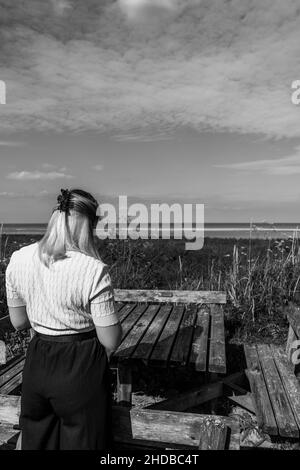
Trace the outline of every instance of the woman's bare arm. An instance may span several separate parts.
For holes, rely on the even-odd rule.
[[[9,314],[11,322],[15,329],[18,330],[30,329],[31,327],[30,321],[29,321],[26,310],[26,306],[21,306],[19,307],[8,307],[9,309]]]
[[[96,326],[96,330],[99,341],[103,345],[106,350],[108,357],[117,349],[121,342],[122,336],[122,327],[120,323],[109,326],[104,327]]]

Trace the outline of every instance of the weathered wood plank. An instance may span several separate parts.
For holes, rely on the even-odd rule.
[[[149,364],[158,364],[162,366],[167,366],[169,357],[177,334],[178,329],[182,319],[184,311],[184,306],[174,306],[172,311],[156,344],[150,357]]]
[[[236,424],[232,419],[220,416],[200,415],[193,413],[181,413],[140,409],[130,409],[123,407],[113,406],[113,432],[115,442],[134,444],[143,441],[147,443],[157,442],[157,444],[166,443],[185,446],[188,448],[193,447],[199,447],[201,438],[200,433],[203,423],[212,423],[223,428],[223,423],[233,429]],[[8,425],[15,425],[19,423],[20,405],[20,397],[8,396],[0,395],[0,423],[5,423]],[[221,438],[216,439],[220,446]]]
[[[200,304],[204,303],[209,304],[209,303],[224,304],[226,303],[226,293],[219,291],[194,291],[162,290],[134,290],[114,289],[115,301],[132,302],[161,302],[168,303],[166,302],[179,303],[195,303]]]
[[[132,402],[132,373],[131,368],[128,364],[124,363],[119,363],[117,371],[117,401],[120,406],[131,406]]]
[[[207,367],[208,341],[209,328],[210,316],[208,306],[200,307],[197,313],[196,325],[195,326],[189,362],[190,365],[194,366],[196,371],[206,371]]]
[[[12,380],[15,376],[21,372],[22,372],[25,362],[25,358],[20,358],[17,362],[10,366],[2,370],[0,370],[0,394],[1,392],[1,388],[7,383]]]
[[[7,357],[6,346],[4,342],[5,341],[0,340],[0,365],[2,365],[6,364],[7,360]]]
[[[294,417],[299,429],[300,429],[300,385],[294,373],[293,368],[290,364],[284,352],[281,348],[272,345],[271,350],[279,373],[281,377],[282,383],[286,393],[290,405],[293,412]]]
[[[13,426],[9,425],[1,425],[0,423],[0,450],[13,450],[16,446],[17,440],[20,433],[20,431],[13,428]]]
[[[290,302],[284,311],[285,311],[289,323],[292,327],[298,338],[300,337],[300,307],[291,302]]]
[[[192,340],[194,331],[194,327],[197,315],[197,306],[194,304],[186,306],[182,320],[180,324],[179,330],[175,341],[169,361],[171,365],[178,365],[185,366],[188,360],[191,348]]]
[[[3,424],[15,425],[19,425],[19,418],[21,406],[21,397],[17,396],[0,394],[0,423]]]
[[[135,359],[141,359],[147,362],[152,352],[168,318],[172,309],[172,305],[162,305],[160,309],[155,318],[155,322],[152,322],[142,339],[135,350],[132,357]]]
[[[129,332],[133,327],[142,315],[148,306],[145,304],[143,305],[135,305],[134,307],[122,322],[122,340],[123,342],[125,338]],[[130,307],[129,304],[128,307]]]
[[[238,422],[234,422],[234,420],[233,420],[229,427],[230,427],[230,433],[229,450],[233,450],[235,451],[240,450],[240,426]]]
[[[123,412],[115,409],[113,415],[113,424],[115,440],[123,442],[129,442],[133,439],[139,439],[185,445],[189,447],[198,447],[200,442],[200,433],[203,428],[202,426],[203,422],[211,422],[219,426],[223,419],[219,417],[207,415],[199,415],[191,413],[180,413],[156,410],[133,409]]]
[[[131,311],[133,311],[136,306],[136,304],[125,304],[127,305],[122,305],[122,306],[118,312],[117,314],[120,321],[123,322],[129,315]]]
[[[139,319],[121,344],[114,356],[119,359],[124,358],[129,358],[132,354],[139,343],[144,334],[154,319],[159,309],[159,305],[148,305],[142,316]]]
[[[273,358],[271,350],[268,345],[261,344],[257,346],[257,351],[267,387],[274,412],[274,415],[278,426],[279,434],[283,437],[299,437],[299,431],[296,423],[287,397],[275,364]]]
[[[18,386],[22,384],[23,375],[23,371],[22,371],[17,374],[10,380],[7,383],[0,387],[0,394],[8,394],[15,390]]]
[[[201,450],[224,450],[228,431],[228,428],[222,419],[220,422],[208,420],[201,423],[200,433],[200,439],[198,449]]]
[[[256,413],[258,424],[263,431],[271,435],[278,435],[278,429],[268,392],[260,365],[256,347],[253,345],[244,345],[245,356],[248,368],[246,372],[249,381]]]
[[[209,371],[215,373],[226,373],[226,365],[225,344],[224,321],[224,316],[223,309],[221,305],[210,305],[211,313],[211,332],[210,339],[209,362]]]
[[[168,399],[166,399],[146,407],[146,409],[154,409],[174,411],[184,411],[190,408],[198,406],[206,402],[219,397],[222,396],[223,388],[223,383],[220,381],[210,384],[205,384],[199,388],[199,387],[189,391],[177,394],[176,396]]]
[[[290,324],[289,326],[288,335],[286,346],[286,354],[288,359],[292,364],[292,356],[294,352],[297,348],[294,347],[294,342],[298,340],[293,328]]]

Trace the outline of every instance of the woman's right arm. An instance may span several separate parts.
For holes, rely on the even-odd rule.
[[[122,336],[122,327],[120,323],[109,326],[104,327],[96,326],[96,332],[99,340],[106,350],[109,359],[111,354],[116,351],[119,346],[121,342]]]
[[[90,310],[99,340],[106,350],[108,357],[117,349],[121,342],[122,338],[122,327],[117,314],[115,307],[114,295],[110,276],[106,265],[99,270],[99,274],[95,276],[90,299]]]

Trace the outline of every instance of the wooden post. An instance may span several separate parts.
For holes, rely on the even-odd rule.
[[[0,341],[0,365],[2,365],[6,364],[7,358],[6,350],[6,346],[4,341]]]
[[[117,401],[119,405],[124,406],[131,407],[132,403],[132,374],[131,367],[125,362],[119,362],[117,369]]]

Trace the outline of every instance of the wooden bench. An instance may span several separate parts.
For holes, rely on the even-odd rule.
[[[246,373],[249,381],[258,424],[263,431],[272,436],[280,436],[286,438],[300,438],[300,384],[295,374],[295,366],[291,360],[293,354],[298,346],[295,347],[295,340],[298,339],[300,331],[300,309],[294,306],[290,305],[286,312],[289,323],[289,334],[286,349],[272,345],[263,344],[245,345],[244,348],[247,365]]]

